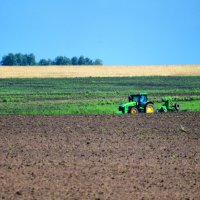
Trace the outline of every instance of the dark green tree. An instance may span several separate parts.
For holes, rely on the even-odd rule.
[[[40,62],[39,60],[38,65],[45,66],[52,65],[52,62],[49,58],[48,60],[44,59],[40,59]]]
[[[55,61],[55,65],[70,65],[71,64],[71,60],[68,58],[64,56],[58,56],[56,57],[54,63]]]
[[[103,65],[103,63],[101,59],[97,59],[94,61],[94,65]]]
[[[6,66],[15,66],[13,65],[20,66],[25,66],[44,65],[102,65],[102,61],[101,59],[97,59],[94,61],[88,57],[84,58],[84,56],[81,56],[78,58],[75,56],[70,59],[70,58],[63,56],[57,56],[53,61],[49,59],[42,59],[37,63],[36,64],[35,56],[33,53],[29,54],[24,54],[18,53],[16,54],[10,53],[7,55],[3,56],[1,61],[0,62],[1,65]]]
[[[71,64],[74,65],[78,65],[78,58],[75,56],[71,58]]]
[[[12,66],[17,65],[17,62],[16,57],[13,53],[9,53],[8,55],[3,56],[1,63],[3,66]]]
[[[64,61],[65,65],[71,65],[71,59],[67,57],[64,57]]]
[[[85,61],[84,56],[80,56],[78,60],[78,65],[85,65]]]
[[[85,65],[93,65],[93,62],[90,58],[86,57],[85,60]]]
[[[24,65],[22,64],[23,62],[23,55],[20,53],[16,53],[18,54],[15,54],[16,61],[16,65],[19,66]]]
[[[28,58],[27,54],[23,54],[25,55],[21,55],[21,63],[18,64],[21,66],[27,66],[28,64],[27,56]]]
[[[35,55],[31,53],[32,54],[27,55],[27,65],[32,66],[36,65]]]

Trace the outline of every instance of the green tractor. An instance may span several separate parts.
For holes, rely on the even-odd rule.
[[[174,103],[172,98],[170,97],[166,97],[168,96],[164,97],[163,96],[162,101],[165,103],[156,111],[159,112],[178,112],[180,109],[180,105],[176,103]]]
[[[141,112],[142,113],[154,113],[155,111],[154,103],[150,101],[149,102],[146,94],[137,94],[135,95],[129,95],[128,98],[129,102],[127,103],[121,104],[119,107],[119,112],[123,114],[129,113],[130,114],[136,114]]]

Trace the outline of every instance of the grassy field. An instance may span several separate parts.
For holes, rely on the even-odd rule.
[[[80,77],[113,77],[136,76],[200,76],[200,65],[170,65],[166,66],[47,66],[33,66],[21,67],[17,66],[13,67],[0,67],[0,78],[47,78]]]
[[[74,78],[43,78],[25,79],[21,78],[11,79],[0,79],[0,114],[114,114],[118,109],[118,105],[126,101],[127,101],[127,95],[141,92],[145,92],[149,94],[150,99],[156,102],[157,109],[161,104],[161,98],[166,95],[169,95],[173,97],[180,103],[182,111],[200,111],[200,76],[184,77],[160,77],[156,76],[154,77],[102,77]]]

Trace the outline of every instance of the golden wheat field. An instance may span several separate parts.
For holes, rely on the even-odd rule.
[[[74,77],[114,77],[119,76],[117,77],[128,76],[200,76],[200,65],[165,65],[161,66],[25,66],[27,67],[12,66],[0,67],[0,78],[53,78]]]

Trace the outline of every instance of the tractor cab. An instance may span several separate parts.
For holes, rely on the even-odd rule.
[[[143,106],[147,103],[148,99],[146,94],[139,94],[135,95],[129,95],[128,98],[129,102],[135,102],[139,105],[142,106],[143,104]]]

